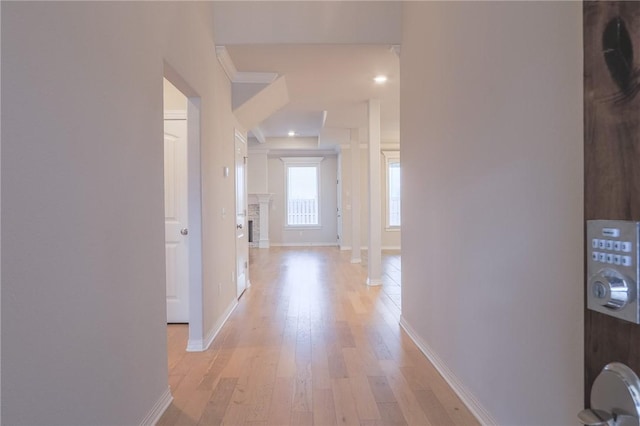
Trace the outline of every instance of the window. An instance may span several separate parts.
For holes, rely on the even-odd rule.
[[[286,208],[286,226],[291,227],[309,227],[320,226],[320,216],[319,212],[320,196],[320,163],[324,157],[298,157],[296,158],[281,158],[285,164]]]
[[[387,229],[399,228],[401,224],[401,188],[400,165],[399,151],[384,151],[386,170],[386,225]]]

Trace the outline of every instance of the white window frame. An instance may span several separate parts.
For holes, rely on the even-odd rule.
[[[322,227],[321,177],[321,163],[325,157],[280,157],[284,164],[284,229],[321,229]],[[318,223],[313,225],[292,225],[288,223],[288,207],[289,203],[288,182],[288,169],[291,167],[314,167],[317,175],[317,194],[318,216]]]
[[[389,169],[390,165],[396,163],[400,164],[400,151],[382,151],[385,159],[385,175],[386,179],[385,192],[385,222],[386,220],[385,230],[390,231],[400,231],[401,225],[390,226],[390,196]]]

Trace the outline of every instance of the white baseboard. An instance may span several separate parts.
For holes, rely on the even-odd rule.
[[[154,426],[159,420],[169,406],[173,400],[173,396],[171,394],[170,388],[167,388],[153,406],[149,412],[140,423],[141,426]]]
[[[428,359],[465,405],[482,425],[496,425],[498,424],[484,407],[480,403],[477,399],[463,384],[421,337],[420,338],[413,328],[412,328],[401,315],[400,324],[407,334],[421,351]]]
[[[275,247],[307,247],[311,246],[326,247],[339,247],[340,251],[345,251],[352,250],[352,246],[341,246],[337,243],[322,243],[308,242],[306,243],[270,243],[270,246]],[[401,250],[401,246],[382,246],[381,249],[384,250]],[[367,251],[369,246],[362,246],[361,249],[363,251]]]
[[[204,340],[200,339],[189,339],[187,345],[186,351],[189,352],[201,352],[205,350],[204,345]]]
[[[209,347],[215,338],[219,333],[226,322],[237,306],[238,304],[237,299],[234,299],[230,305],[229,305],[224,313],[207,335],[204,340],[189,340],[186,351],[189,352],[199,352],[206,351]]]
[[[271,243],[272,248],[273,247],[338,247],[337,243],[308,242],[306,243]]]
[[[382,245],[381,250],[401,250],[401,246],[383,246]],[[362,246],[361,249],[363,251],[368,251],[368,246]]]
[[[367,278],[366,283],[369,286],[379,286],[383,284],[383,281],[380,279],[375,279]]]

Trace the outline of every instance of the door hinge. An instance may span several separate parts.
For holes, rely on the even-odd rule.
[[[246,156],[243,157],[244,164],[247,164],[247,161],[248,157]]]
[[[249,268],[248,267],[248,263],[246,260],[244,264],[245,269]]]

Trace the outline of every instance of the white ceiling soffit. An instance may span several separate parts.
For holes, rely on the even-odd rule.
[[[289,96],[286,78],[282,76],[233,111],[240,124],[246,129],[253,129],[275,112],[279,110],[289,102]]]
[[[399,141],[399,58],[388,45],[289,45],[236,45],[228,47],[228,53],[239,70],[263,70],[286,75],[290,101],[282,113],[290,112],[288,123],[289,130],[298,131],[298,121],[294,115],[294,112],[327,111],[324,125],[317,128],[359,128],[368,126],[367,99],[379,99],[381,103],[381,141]],[[388,75],[388,81],[382,85],[375,84],[372,79],[379,74]],[[274,135],[282,136],[285,129],[278,133]],[[264,130],[267,123],[260,123]],[[312,135],[318,136],[319,132]],[[272,135],[265,133],[267,137]]]
[[[298,109],[293,109],[287,106],[276,112],[259,124],[266,138],[272,138],[287,137],[289,131],[294,131],[296,137],[318,137],[324,124],[325,116],[325,111],[309,111]]]
[[[402,1],[213,1],[214,23],[214,38],[217,44],[225,45],[240,44],[401,44]]]
[[[268,84],[246,83],[232,83],[232,109],[235,109],[246,102],[266,87],[268,86]]]
[[[333,108],[328,115],[325,125],[328,128],[361,128],[360,140],[364,141],[368,139],[368,129],[366,125],[368,122],[368,112],[366,102],[346,104]],[[386,142],[397,142],[399,139],[399,101],[395,100],[392,102],[383,102],[381,106],[381,141]]]
[[[267,138],[267,143],[264,145],[271,150],[280,149],[286,149],[309,150],[316,149],[318,145],[318,137],[285,137],[283,138]]]
[[[232,83],[270,84],[278,78],[278,73],[266,72],[238,72],[225,46],[216,46],[216,55],[227,76]]]
[[[250,131],[248,136],[253,138],[257,140],[258,143],[262,144],[266,143],[266,138],[260,126],[257,126]]]
[[[333,156],[337,155],[339,151],[339,147],[337,146],[329,149],[319,149],[317,148],[304,150],[302,149],[273,149],[268,151],[268,157],[312,157],[320,155],[327,156]]]
[[[286,137],[282,138],[267,138],[266,144],[260,144],[254,139],[249,139],[249,154],[267,154],[271,157],[288,156],[315,156],[320,154],[325,155],[334,155],[338,152],[339,146],[329,146],[319,147],[318,141],[318,137]]]
[[[318,140],[318,147],[324,147],[338,145],[349,144],[350,140],[350,129],[344,128],[336,128],[326,127],[321,130]]]

